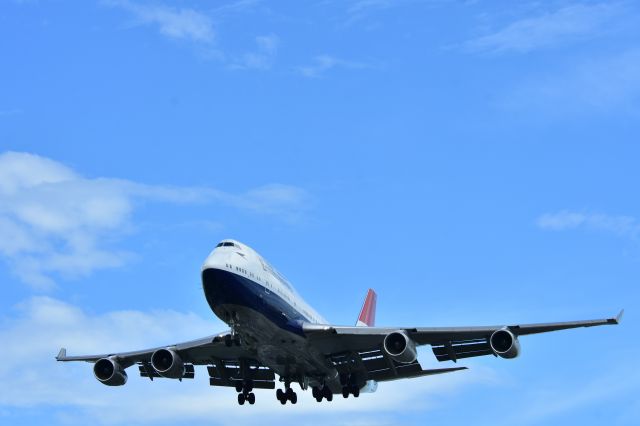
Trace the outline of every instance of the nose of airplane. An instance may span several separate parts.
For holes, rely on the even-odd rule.
[[[207,269],[218,269],[225,265],[224,259],[227,255],[217,248],[215,248],[207,257],[204,262],[201,269],[203,271]]]

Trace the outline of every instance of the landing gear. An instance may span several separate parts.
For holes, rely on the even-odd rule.
[[[312,394],[314,398],[315,398],[317,402],[321,402],[324,398],[328,401],[332,401],[333,397],[333,394],[331,390],[326,386],[324,386],[321,388],[316,387],[312,388]]]
[[[227,321],[231,329],[230,334],[224,335],[224,342],[227,347],[230,347],[234,345],[239,346],[241,345],[240,337],[236,331],[236,325],[239,321],[238,316],[236,312],[227,313],[226,318],[227,316]]]
[[[342,392],[343,398],[348,398],[349,394],[352,394],[355,398],[359,397],[360,392],[360,388],[359,387],[355,385],[350,385],[352,386],[345,386],[342,388]]]
[[[243,382],[237,382],[235,386],[237,392],[239,392],[238,397],[238,405],[244,405],[245,401],[251,405],[255,404],[255,394],[252,392],[253,388],[253,383],[251,380],[247,380]]]
[[[234,345],[238,346],[242,345],[241,344],[240,336],[234,333],[230,334],[228,334],[224,336],[224,340],[225,346],[230,347]]]
[[[345,399],[351,394],[355,397],[359,397],[360,391],[360,387],[357,383],[357,378],[352,374],[346,373],[340,374],[340,382],[342,386],[342,394]]]
[[[289,401],[293,404],[297,404],[297,394],[289,387],[288,386],[284,392],[282,389],[277,389],[276,394],[276,396],[279,402],[283,405],[285,405],[287,401]]]

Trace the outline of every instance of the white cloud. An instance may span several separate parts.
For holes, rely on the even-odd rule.
[[[613,113],[618,114],[622,112],[636,114],[640,111],[640,49],[632,49],[624,52],[581,61],[574,65],[569,69],[557,71],[547,75],[539,75],[530,81],[525,81],[507,96],[499,103],[504,107],[512,109],[535,108],[549,114],[560,114],[594,112]],[[554,105],[550,110],[549,105]]]
[[[23,112],[21,109],[15,108],[13,109],[8,109],[0,110],[0,117],[5,116],[10,116],[20,114]]]
[[[503,424],[507,425],[518,424],[524,425],[531,424],[551,424],[550,419],[566,413],[579,411],[583,408],[616,399],[623,395],[632,394],[640,389],[640,374],[637,369],[620,369],[613,366],[610,371],[599,372],[593,377],[589,375],[573,382],[560,381],[556,380],[538,384],[523,395],[521,400],[512,411],[515,415],[506,417]]]
[[[248,52],[239,57],[239,58],[229,66],[234,69],[249,69],[268,70],[273,66],[277,53],[279,43],[279,39],[276,35],[271,34],[255,37],[256,50],[252,52]]]
[[[19,305],[15,319],[0,319],[0,339],[6,344],[0,369],[0,380],[5,388],[13,391],[0,393],[0,407],[11,409],[53,407],[63,416],[73,414],[72,423],[130,424],[157,423],[246,424],[255,424],[256,415],[261,419],[261,424],[281,424],[284,409],[291,420],[303,424],[315,424],[319,420],[332,424],[360,424],[367,420],[377,424],[393,424],[393,415],[397,409],[425,411],[440,404],[459,390],[479,382],[496,381],[491,371],[480,369],[405,381],[382,383],[375,394],[363,394],[358,400],[337,398],[331,403],[317,404],[308,393],[299,392],[300,402],[296,405],[283,407],[276,401],[273,391],[257,391],[256,406],[235,409],[235,392],[229,388],[211,388],[208,384],[206,368],[196,366],[196,379],[181,382],[163,379],[152,381],[139,377],[135,366],[128,370],[129,380],[125,386],[117,388],[107,387],[94,380],[90,363],[58,363],[53,359],[59,347],[68,347],[69,355],[139,349],[174,343],[217,333],[227,328],[221,322],[205,320],[194,314],[171,311],[142,312],[138,311],[116,311],[92,316],[77,306],[47,297],[35,297]],[[313,412],[313,422],[308,416]]]
[[[571,5],[565,6],[557,10],[545,13],[539,16],[520,19],[493,33],[466,42],[464,46],[472,51],[497,53],[508,52],[518,52],[522,53],[575,41],[593,38],[611,30],[610,22],[625,11],[620,3],[607,3],[585,4],[578,3]]]
[[[621,237],[636,238],[640,232],[640,224],[634,217],[626,216],[615,216],[597,213],[589,213],[573,212],[564,210],[556,213],[549,213],[541,215],[537,220],[537,224],[541,229],[558,231],[565,230],[582,228],[612,233]]]
[[[170,38],[179,39],[184,39],[204,43],[209,43],[213,42],[215,35],[212,19],[203,13],[190,8],[177,8],[161,5],[141,4],[126,0],[107,0],[106,4],[123,8],[133,14],[137,22],[141,25],[156,25],[160,33]]]
[[[296,70],[305,77],[314,78],[320,77],[327,72],[335,68],[357,69],[368,68],[369,66],[363,63],[344,60],[330,55],[319,55],[313,58],[313,64],[299,67]]]
[[[60,163],[34,154],[7,152],[0,155],[0,254],[23,281],[40,288],[53,286],[52,274],[60,274],[66,277],[83,277],[97,269],[117,267],[129,260],[133,254],[117,248],[116,244],[124,235],[132,230],[132,216],[137,205],[142,201],[152,201],[168,203],[218,203],[262,214],[277,216],[288,221],[298,220],[309,205],[307,194],[301,189],[292,186],[273,184],[254,188],[243,194],[231,194],[212,188],[193,188],[145,185],[125,180],[104,178],[88,179]]]

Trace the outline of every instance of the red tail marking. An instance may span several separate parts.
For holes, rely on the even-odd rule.
[[[364,303],[360,314],[358,318],[358,325],[365,325],[371,327],[375,325],[375,315],[376,311],[377,295],[373,289],[369,289]]]

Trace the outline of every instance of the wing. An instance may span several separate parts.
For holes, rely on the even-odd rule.
[[[497,330],[508,329],[515,337],[527,335],[574,328],[607,325],[614,325],[620,322],[623,310],[616,317],[604,319],[504,326],[448,327],[432,327],[428,328],[410,327],[345,327],[324,325],[304,324],[303,330],[316,348],[327,356],[331,358],[338,354],[350,354],[366,361],[366,354],[372,351],[381,356],[389,369],[409,367],[414,370],[412,374],[417,372],[416,367],[410,367],[414,363],[408,364],[395,363],[387,357],[382,349],[384,338],[392,332],[402,331],[417,345],[431,345],[435,356],[439,361],[454,360],[470,357],[494,354],[489,343],[490,336]],[[367,371],[377,371],[371,369],[367,367]],[[427,374],[428,370],[420,370]],[[382,363],[374,366],[379,368]]]
[[[64,362],[75,361],[82,361],[94,363],[105,358],[115,361],[124,369],[137,364],[141,377],[147,377],[151,380],[162,376],[151,366],[151,358],[154,352],[161,349],[167,349],[176,352],[185,365],[184,379],[194,378],[194,365],[206,365],[210,378],[210,386],[227,386],[234,387],[237,381],[252,379],[256,388],[275,388],[275,375],[273,371],[261,365],[256,360],[256,354],[248,349],[245,345],[229,345],[224,341],[231,337],[229,332],[219,334],[181,343],[136,351],[116,353],[108,353],[96,355],[67,356],[66,349],[61,349],[55,360]]]

